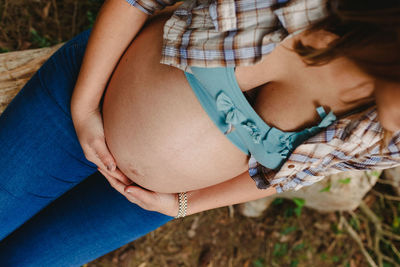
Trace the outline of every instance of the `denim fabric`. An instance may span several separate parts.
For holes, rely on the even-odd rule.
[[[70,100],[90,32],[89,29],[69,41],[52,56],[47,61],[20,91],[0,117],[0,266],[80,266],[122,246],[144,235],[169,221],[173,217],[145,210],[130,202],[122,195],[109,185],[108,181],[97,171],[96,165],[86,160],[76,135],[70,115]]]

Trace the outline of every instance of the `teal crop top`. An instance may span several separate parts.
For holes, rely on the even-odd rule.
[[[329,125],[336,120],[336,116],[331,112],[327,115],[321,105],[316,109],[322,120],[318,125],[303,130],[298,132],[285,132],[270,126],[258,115],[248,101],[238,85],[235,75],[233,67],[223,67],[211,68],[191,67],[193,74],[185,72],[186,77],[194,92],[202,106],[215,124],[226,136],[235,145],[248,156],[252,155],[261,165],[271,169],[276,169],[281,167],[290,154],[297,146]]]

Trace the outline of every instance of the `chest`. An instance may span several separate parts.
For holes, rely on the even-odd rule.
[[[277,128],[283,131],[297,131],[307,127],[310,127],[317,124],[321,120],[317,112],[316,113],[317,102],[310,98],[308,98],[306,94],[302,94],[299,92],[293,92],[279,91],[272,86],[268,85],[264,85],[245,92],[243,93],[250,104],[259,116],[269,125]]]
[[[307,66],[297,54],[285,48],[281,45],[274,49],[272,53],[265,55],[260,63],[250,66],[238,66],[235,70],[235,75],[238,85],[250,104],[257,113],[268,125],[273,126],[283,131],[298,131],[317,124],[322,120],[315,109],[321,105],[327,113],[331,111],[338,117],[342,116],[356,108],[369,102],[373,101],[372,91],[364,86],[358,86],[364,79],[346,60],[337,60],[322,66]]]

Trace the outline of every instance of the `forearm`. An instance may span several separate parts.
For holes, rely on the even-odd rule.
[[[110,76],[122,54],[129,44],[139,31],[149,16],[123,0],[108,0],[103,5],[98,15],[90,35],[78,78],[75,86],[71,101],[71,112],[76,113],[97,109],[102,95]]]
[[[232,179],[216,185],[201,189],[187,192],[188,204],[187,211],[187,215],[196,213],[207,210],[230,205],[241,203],[258,199],[272,195],[276,193],[275,188],[270,188],[263,190],[257,188],[247,171]]]

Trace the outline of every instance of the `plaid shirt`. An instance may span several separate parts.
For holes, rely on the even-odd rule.
[[[285,3],[289,0],[185,0],[177,9],[169,20],[164,25],[164,40],[161,63],[171,65],[191,73],[189,66],[210,67],[245,65],[252,65],[262,60],[262,55],[270,53],[281,41],[307,28],[310,24],[324,16],[326,12],[323,0],[300,0],[290,1],[290,5],[272,11],[271,6],[277,3]],[[175,4],[178,0],[125,0],[148,14],[153,14],[156,10],[160,10],[166,6]]]
[[[161,63],[171,65],[191,73],[190,66],[211,67],[246,65],[253,65],[260,61],[263,55],[271,52],[280,42],[304,30],[312,23],[322,18],[327,14],[324,0],[186,0],[176,10],[164,27],[164,39]],[[387,147],[380,147],[384,131],[378,121],[376,105],[364,111],[339,119],[322,131],[307,140],[296,148],[282,166],[277,170],[268,169],[257,162],[253,157],[249,157],[249,174],[256,182],[258,188],[274,187],[278,193],[291,190],[297,190],[304,186],[310,185],[322,179],[328,175],[349,170],[365,170],[390,168],[400,164],[400,132],[394,133]],[[175,4],[178,0],[125,0],[130,4],[150,15],[166,6]],[[271,5],[287,2],[285,6],[272,10]]]

